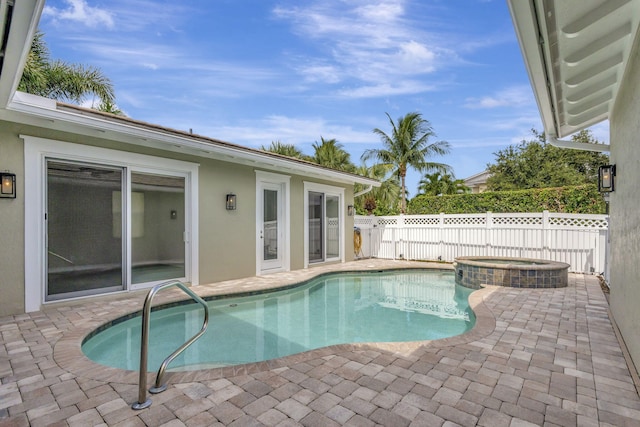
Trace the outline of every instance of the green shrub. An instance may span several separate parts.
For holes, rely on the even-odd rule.
[[[407,214],[434,214],[483,213],[489,211],[497,213],[540,212],[546,210],[550,212],[559,213],[605,214],[606,210],[606,204],[596,185],[589,184],[572,187],[544,188],[514,191],[488,192],[476,194],[468,194],[433,196],[418,195],[408,203]]]

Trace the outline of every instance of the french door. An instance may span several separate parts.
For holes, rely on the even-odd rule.
[[[289,177],[287,176],[256,171],[257,176],[256,187],[257,194],[256,223],[257,230],[256,249],[257,275],[279,271],[289,271],[290,254],[288,213],[289,185]]]
[[[283,265],[283,226],[282,203],[282,190],[280,185],[267,183],[263,183],[261,191],[262,193],[262,213],[260,229],[260,238],[262,246],[261,269],[263,272],[268,270],[281,269]]]
[[[46,158],[46,202],[45,206],[46,262],[45,301],[50,301],[134,288],[170,279],[185,279],[185,177],[168,175],[116,166]]]

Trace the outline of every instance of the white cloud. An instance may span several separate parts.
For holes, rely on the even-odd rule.
[[[89,6],[85,0],[64,0],[67,6],[66,8],[58,8],[51,6],[45,6],[43,10],[43,16],[52,18],[55,21],[70,21],[76,23],[81,23],[89,27],[95,28],[99,27],[114,28],[114,20],[111,12],[97,7]]]
[[[349,89],[342,89],[338,91],[338,94],[343,97],[350,98],[369,98],[402,95],[409,95],[431,91],[435,90],[435,86],[429,85],[416,81],[407,80],[397,83],[383,83],[376,85],[364,85]]]
[[[319,49],[310,63],[322,62],[327,70],[331,69],[331,79],[324,79],[326,83],[349,85],[355,89],[337,91],[340,96],[364,93],[368,96],[400,94],[408,93],[404,88],[410,87],[418,91],[430,90],[431,84],[416,85],[411,81],[419,77],[424,80],[425,76],[458,59],[456,53],[443,42],[439,44],[434,40],[446,40],[447,38],[427,33],[423,22],[412,21],[404,0],[383,0],[373,5],[363,0],[348,3],[331,0],[326,0],[308,5],[285,8],[279,7],[273,10],[274,16],[291,23],[294,32]],[[315,67],[293,67],[304,75],[307,80],[317,79]]]
[[[368,4],[356,8],[355,12],[363,18],[369,21],[376,21],[384,23],[392,21],[401,17],[404,13],[404,2],[392,1],[387,1],[385,2],[380,2],[376,4]]]
[[[322,82],[330,84],[341,82],[341,73],[339,69],[333,65],[317,64],[312,65],[303,65],[298,68],[298,72],[302,74],[307,82],[315,83],[316,82]]]
[[[465,107],[477,109],[488,109],[502,107],[514,107],[531,105],[533,102],[533,95],[529,86],[515,86],[504,89],[492,95],[479,98],[467,98],[466,100]]]
[[[356,129],[350,125],[339,124],[320,117],[293,117],[282,115],[270,115],[257,120],[242,120],[233,124],[218,125],[210,123],[205,127],[199,127],[196,132],[206,135],[212,135],[219,139],[252,147],[268,146],[271,141],[276,141],[301,147],[307,154],[311,154],[310,147],[313,142],[319,141],[321,137],[328,138],[335,138],[349,150],[348,146],[370,144],[377,142],[377,138],[369,129],[363,130]],[[178,128],[189,128],[191,124],[177,124]],[[351,160],[359,160],[355,158]]]
[[[426,46],[413,40],[403,43],[400,47],[399,58],[403,66],[407,67],[406,69],[412,70],[417,73],[434,71],[435,67],[434,65],[436,58],[436,54]]]

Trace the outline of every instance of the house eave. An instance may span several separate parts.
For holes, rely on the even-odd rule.
[[[25,63],[31,47],[31,42],[36,31],[45,0],[0,0],[0,108],[7,107],[20,81]]]
[[[542,120],[545,133],[560,136],[556,124],[554,103],[549,89],[551,85],[545,64],[541,35],[533,1],[517,1],[508,0],[509,10],[513,21],[516,34],[521,50],[530,82]]]
[[[544,0],[507,0],[519,43],[544,126],[545,133],[552,138],[565,137],[610,118],[620,85],[626,70],[632,46],[637,36],[640,17],[640,2],[636,0],[565,0],[556,2]]]
[[[346,184],[360,184],[378,187],[382,184],[378,181],[350,173],[330,169],[308,162],[258,150],[206,137],[125,118],[111,117],[107,114],[75,106],[62,104],[53,100],[23,93],[17,92],[6,109],[0,110],[0,119],[38,126],[59,131],[68,132],[178,153],[187,154],[203,158],[210,158],[272,171],[295,174]]]

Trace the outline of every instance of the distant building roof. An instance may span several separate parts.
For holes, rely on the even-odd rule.
[[[475,185],[485,184],[491,175],[489,171],[487,170],[486,170],[468,177],[463,180],[465,185],[469,187],[471,187]]]

